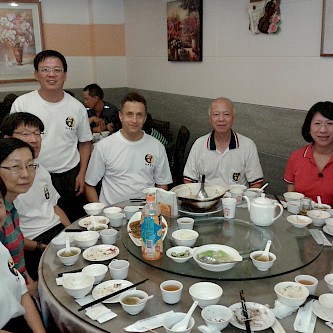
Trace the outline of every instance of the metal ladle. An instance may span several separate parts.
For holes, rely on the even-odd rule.
[[[205,175],[203,173],[201,181],[201,186],[196,196],[196,198],[201,199],[209,198],[208,197],[208,195],[204,188],[205,179]]]

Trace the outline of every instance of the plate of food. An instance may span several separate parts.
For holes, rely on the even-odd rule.
[[[103,297],[132,285],[133,285],[133,283],[127,280],[108,280],[97,285],[92,291],[92,295],[95,300],[96,300]],[[119,302],[120,298],[120,297],[122,293],[119,294],[113,297],[111,297],[101,303],[115,303]],[[133,289],[137,289],[134,286]]]
[[[119,254],[119,248],[113,245],[102,244],[100,245],[96,245],[86,249],[82,254],[84,258],[85,259],[89,261],[95,261],[93,262],[104,261],[109,260],[115,257]]]
[[[134,243],[135,245],[140,246],[142,245],[141,238],[141,227],[140,223],[141,219],[141,212],[136,212],[131,218],[128,223],[127,226],[127,231],[129,235],[129,236]],[[162,229],[163,235],[162,239],[164,240],[167,234],[168,226],[166,221],[164,217],[162,215]]]
[[[259,331],[264,330],[272,326],[275,320],[275,316],[272,310],[266,306],[258,303],[250,302],[246,302],[246,308],[247,308],[251,331]],[[233,314],[230,323],[234,326],[240,329],[246,330],[245,322],[245,318],[243,315],[241,302],[233,304],[229,307]]]
[[[93,225],[94,221],[97,225],[97,223],[103,224],[107,224],[106,225],[109,223],[109,219],[107,217],[103,216],[89,216],[84,218],[83,218],[78,222],[79,226],[84,227],[82,228],[87,228],[92,225]]]

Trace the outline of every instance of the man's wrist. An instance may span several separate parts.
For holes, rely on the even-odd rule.
[[[35,251],[42,252],[42,241],[37,241],[37,242],[36,246]]]

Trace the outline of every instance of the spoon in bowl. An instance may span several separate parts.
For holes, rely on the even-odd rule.
[[[154,295],[150,295],[150,296],[143,298],[138,297],[136,296],[132,296],[130,297],[131,299],[136,301],[137,303],[135,304],[140,304],[149,300],[150,299],[154,297]]]
[[[322,197],[318,196],[317,197],[318,208],[323,208],[321,200],[321,198]]]
[[[269,260],[269,251],[271,244],[271,240],[268,240],[266,244],[266,246],[262,254],[256,258],[256,260],[261,261],[263,261],[268,262]]]
[[[68,255],[69,256],[71,252],[70,247],[70,242],[69,237],[66,237],[66,244],[65,251],[65,255]]]
[[[183,319],[179,322],[172,326],[171,331],[178,332],[182,332],[187,329],[190,319],[198,303],[199,302],[195,301]]]
[[[196,196],[199,199],[203,199],[208,198],[208,195],[204,188],[205,179],[205,175],[204,174],[202,175],[201,186]]]

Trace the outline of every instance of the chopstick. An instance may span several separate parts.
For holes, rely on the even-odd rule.
[[[103,301],[108,299],[109,298],[117,295],[127,290],[132,289],[132,288],[144,283],[145,282],[149,280],[150,279],[146,279],[144,280],[139,282],[135,284],[129,286],[125,288],[119,290],[115,292],[98,299],[94,301],[84,305],[80,308],[79,307],[78,311],[81,311],[89,307],[99,303]]]
[[[62,274],[72,273],[81,272],[82,271],[82,267],[81,269],[77,269],[73,270],[60,273],[58,273],[58,277],[62,277],[64,275]]]
[[[248,313],[246,305],[246,303],[243,290],[241,290],[240,294],[242,309],[243,316],[245,317],[245,325],[247,333],[251,333],[251,329],[249,320]]]
[[[278,202],[278,203],[282,205],[282,207],[284,207],[282,203],[278,197],[277,194],[273,194],[273,195]]]

